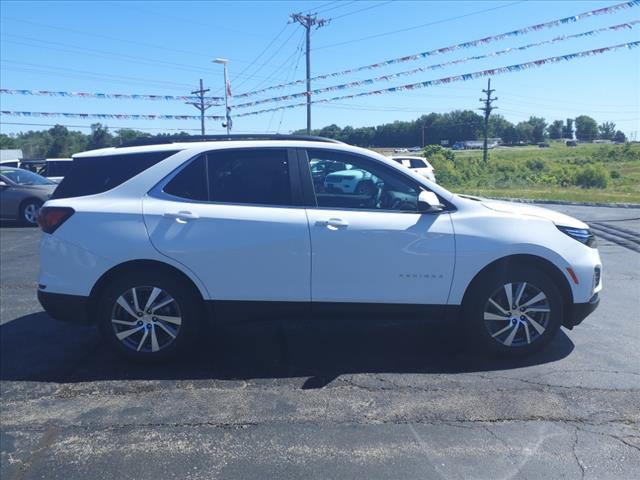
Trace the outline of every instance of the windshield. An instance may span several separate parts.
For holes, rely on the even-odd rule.
[[[55,183],[33,172],[21,169],[11,168],[0,168],[0,174],[2,175],[11,181],[19,185],[54,185]]]

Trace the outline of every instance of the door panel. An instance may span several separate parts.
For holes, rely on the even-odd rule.
[[[302,156],[300,163],[309,172],[307,181],[313,207],[307,209],[311,237],[312,259],[312,301],[319,302],[396,303],[446,305],[454,271],[455,247],[452,223],[448,213],[419,213],[417,200],[420,192],[425,189],[397,170],[365,156],[320,149],[308,149]]]
[[[303,208],[266,207],[182,202],[146,197],[144,201],[145,220],[152,243],[157,250],[190,268],[206,286],[213,300],[310,301],[310,246],[307,219]]]
[[[18,209],[20,203],[26,196],[19,188],[5,180],[6,186],[0,188],[0,215],[4,218],[16,218],[19,214]]]
[[[212,300],[310,302],[310,237],[305,209],[299,204],[292,178],[297,178],[297,161],[294,153],[285,149],[251,149],[226,149],[208,153],[193,160],[165,184],[160,186],[143,200],[144,215],[151,241],[157,250],[189,267],[207,287]]]
[[[308,209],[312,248],[312,300],[324,302],[357,302],[431,304],[446,304],[453,275],[455,252],[450,214],[421,214],[323,209]],[[341,223],[348,225],[336,228],[330,224]]]

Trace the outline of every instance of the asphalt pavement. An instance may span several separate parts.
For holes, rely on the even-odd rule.
[[[570,478],[631,479],[640,474],[640,209],[629,209],[546,205],[589,222],[597,235],[604,266],[604,289],[599,309],[571,332],[563,329],[547,350],[524,360],[510,361],[480,357],[466,351],[455,328],[437,323],[386,321],[313,323],[307,320],[233,325],[203,333],[199,346],[188,357],[159,366],[129,364],[104,347],[94,328],[56,322],[41,311],[36,298],[38,229],[0,224],[0,476],[3,480],[41,478],[66,479],[359,478],[443,478],[447,479]]]

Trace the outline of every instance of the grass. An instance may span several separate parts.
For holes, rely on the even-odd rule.
[[[550,148],[541,148],[534,146],[496,148],[490,151],[489,161],[485,164],[482,159],[482,152],[477,150],[454,152],[436,147],[426,151],[436,170],[436,175],[441,184],[452,191],[485,196],[601,203],[640,203],[640,144],[612,145],[580,144],[576,147],[568,147],[558,142],[552,142]]]

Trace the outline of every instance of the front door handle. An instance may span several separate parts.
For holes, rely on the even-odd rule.
[[[171,218],[175,219],[178,223],[185,223],[189,220],[194,220],[199,218],[198,214],[187,211],[180,211],[178,212],[165,212],[163,216],[167,218]]]
[[[316,226],[326,227],[332,230],[343,229],[348,227],[349,223],[345,220],[338,218],[332,218],[322,221],[317,221]]]

